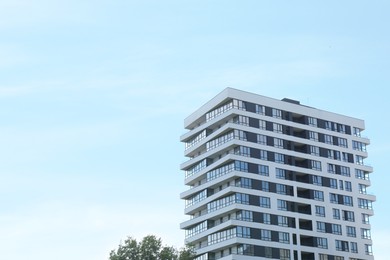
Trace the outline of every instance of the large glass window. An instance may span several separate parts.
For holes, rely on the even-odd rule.
[[[260,207],[269,208],[271,207],[270,199],[271,198],[267,197],[260,196]]]
[[[240,147],[236,147],[234,150],[234,153],[237,155],[248,157],[250,156],[250,148],[245,146],[238,146]]]
[[[237,220],[248,221],[252,222],[253,220],[253,212],[251,211],[243,210],[239,210],[241,211],[237,211],[236,216],[236,218]]]
[[[341,225],[337,224],[332,224],[332,233],[338,235],[342,235],[342,230]]]
[[[239,100],[232,100],[227,103],[211,111],[206,114],[206,121],[209,121],[214,118],[224,113],[233,108],[239,108],[238,101]],[[241,103],[242,105],[242,102]]]
[[[276,168],[276,178],[282,179],[286,179],[286,171],[284,169]]]
[[[316,204],[315,208],[316,216],[325,217],[325,207],[321,206],[317,206]]]
[[[274,147],[279,148],[284,148],[283,141],[283,139],[278,138],[274,138]]]
[[[347,148],[348,146],[347,139],[339,137],[338,138],[338,144],[340,147],[344,147]]]
[[[321,162],[319,161],[311,160],[311,169],[319,171],[321,171]]]
[[[272,108],[272,116],[276,118],[281,118],[282,116],[282,111],[280,109]]]
[[[186,238],[188,238],[200,233],[206,230],[207,230],[207,221],[204,221],[190,229],[186,230]]]
[[[372,255],[373,254],[372,245],[366,244],[365,245],[365,251],[366,255]]]
[[[277,202],[278,210],[288,211],[287,210],[287,201],[278,199]]]
[[[342,176],[346,176],[350,177],[350,168],[345,166],[340,166],[340,173]]]
[[[237,236],[240,237],[246,238],[250,238],[250,228],[248,227],[237,226]]]
[[[334,159],[334,155],[333,150],[327,149],[327,158],[330,159]]]
[[[193,196],[189,199],[186,200],[186,207],[189,207],[198,203],[203,200],[207,198],[207,190],[204,190],[202,191],[197,194]]]
[[[318,141],[319,140],[318,135],[318,133],[317,132],[309,131],[309,139],[314,141]]]
[[[202,131],[198,134],[198,135],[185,143],[185,149],[187,149],[191,147],[203,139],[207,136],[206,129]]]
[[[339,186],[340,190],[343,190],[344,188],[343,181],[341,180],[339,180]]]
[[[237,246],[237,254],[240,255],[248,255],[253,256],[254,254],[254,246],[252,245],[242,244]],[[206,258],[205,260],[207,260]]]
[[[320,201],[324,201],[324,193],[322,191],[314,190],[313,195],[314,195],[314,199]]]
[[[355,221],[354,212],[352,211],[348,211],[344,210],[342,211],[343,213],[343,220],[354,222]]]
[[[283,260],[290,260],[290,250],[286,249],[282,249],[278,250],[280,251],[280,258],[278,259]]]
[[[370,215],[362,213],[362,223],[365,224],[370,224]]]
[[[317,232],[326,232],[325,222],[323,222],[317,221]]]
[[[358,198],[358,204],[359,208],[368,209],[372,209],[372,201],[365,199]]]
[[[217,210],[224,207],[228,206],[232,204],[236,201],[236,196],[234,193],[233,195],[216,200],[211,202],[207,204],[207,208],[208,212],[216,211]]]
[[[355,156],[356,160],[356,163],[360,165],[364,165],[364,157],[359,155],[357,155]]]
[[[348,242],[347,241],[337,240],[336,241],[336,250],[339,251],[344,251],[348,252],[349,250]]]
[[[348,162],[349,160],[349,158],[348,153],[344,152],[342,152],[342,159],[344,162]]]
[[[206,150],[208,151],[213,149],[234,139],[234,132],[232,131],[228,133],[210,141],[206,143]]]
[[[287,190],[286,185],[277,183],[276,186],[276,192],[279,194],[287,195],[285,194],[287,194]]]
[[[279,241],[280,243],[284,243],[289,244],[290,242],[289,237],[289,233],[283,232],[279,232]]]
[[[247,126],[249,125],[249,117],[240,115],[233,118],[233,123]]]
[[[207,181],[210,181],[226,174],[234,170],[235,168],[235,163],[229,163],[229,164],[222,166],[211,171],[207,172]],[[237,167],[236,170],[239,170],[239,167]],[[237,161],[238,165],[239,164],[241,163]],[[246,163],[242,162],[240,162],[244,164]],[[246,167],[247,170],[248,167]],[[246,165],[247,166],[247,162]]]
[[[277,133],[283,133],[283,127],[282,125],[277,123],[273,123],[273,131]]]
[[[338,196],[337,194],[332,193],[328,194],[330,195],[330,202],[333,203],[338,204],[339,203]]]
[[[238,187],[247,188],[251,189],[252,187],[252,180],[248,178],[244,178],[242,177],[235,180],[235,185]]]
[[[317,247],[327,249],[328,247],[327,239],[325,238],[317,237]]]
[[[249,195],[247,194],[240,193],[236,193],[235,196],[236,203],[244,204],[248,205],[249,203]]]
[[[271,224],[271,215],[268,213],[263,213],[263,223],[266,224]]]
[[[239,161],[235,161],[235,166],[234,164],[235,170],[244,172],[248,172],[248,164],[247,162]]]
[[[358,184],[359,192],[359,193],[363,194],[367,194],[367,185],[362,184]]]
[[[324,134],[324,142],[327,144],[331,144],[332,146],[333,142],[333,137],[330,135]]]
[[[340,151],[333,151],[334,155],[334,159],[338,160],[342,160],[341,159]]]
[[[332,210],[333,214],[333,218],[336,219],[340,219],[340,210],[338,209],[333,208]]]
[[[322,178],[321,176],[313,175],[312,176],[312,181],[314,185],[322,186]]]
[[[319,260],[329,260],[328,255],[324,254],[319,254]]]
[[[265,176],[269,176],[269,167],[265,165],[258,165],[258,170],[259,174]]]
[[[352,183],[349,181],[345,181],[345,189],[346,191],[350,191],[351,193],[352,189]]]
[[[244,141],[247,141],[247,132],[240,130],[235,129],[234,132],[234,138],[237,139]]]
[[[317,146],[310,146],[310,151],[311,155],[319,156],[320,152],[319,154],[319,147]]]
[[[269,159],[268,158],[268,155],[267,151],[264,150],[260,150],[260,159],[265,160]]]
[[[356,237],[356,228],[352,226],[346,226],[347,236],[352,237]]]
[[[364,170],[359,169],[355,169],[355,177],[358,179],[369,180],[369,173],[362,171]]]
[[[332,122],[330,121],[325,121],[325,129],[330,130],[332,130]]]
[[[262,181],[261,184],[262,187],[261,188],[262,191],[269,192],[269,182],[267,181]]]
[[[278,219],[278,225],[281,226],[286,226],[287,228],[288,224],[288,217],[284,216],[280,216],[279,214]]]
[[[362,130],[356,127],[353,127],[353,135],[356,136],[361,137],[361,132]]]
[[[238,230],[246,227],[236,227],[238,228],[234,228],[226,230],[209,235],[208,236],[208,245],[210,245],[218,243],[232,238],[238,236]]]
[[[343,197],[344,201],[344,205],[351,206],[353,206],[353,201],[351,196],[348,196],[344,195]]]
[[[370,229],[368,229],[362,228],[361,231],[361,237],[364,239],[371,239],[371,233]]]
[[[255,106],[256,112],[257,114],[261,114],[264,115],[265,113],[265,107],[261,105],[256,104]]]
[[[261,229],[261,240],[270,241],[271,241],[271,230],[269,230]]]
[[[265,130],[266,128],[266,121],[264,120],[259,120],[259,129]]]
[[[267,145],[267,136],[261,134],[257,134],[257,143],[264,145]]]
[[[362,151],[366,152],[366,144],[365,144],[361,142],[356,141],[352,141],[353,149],[355,150]]]
[[[269,224],[267,225],[271,224],[271,214],[267,213],[263,213],[263,224]]]
[[[350,242],[351,250],[352,253],[358,253],[358,246],[356,242]]]
[[[346,133],[346,129],[345,125],[341,124],[338,124],[338,132],[342,133]]]
[[[335,174],[336,172],[336,168],[334,164],[329,164],[328,162],[328,173],[330,173]]]
[[[207,167],[207,160],[205,159],[201,161],[194,166],[190,168],[190,169],[186,171],[186,178],[187,178],[199,172],[203,169]]]
[[[317,118],[309,117],[308,118],[308,124],[311,126],[317,127]]]
[[[332,178],[330,178],[330,188],[337,189],[337,180]]]
[[[275,162],[279,163],[284,164],[284,156],[283,154],[275,153]]]

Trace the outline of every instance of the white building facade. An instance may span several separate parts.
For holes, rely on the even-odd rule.
[[[365,162],[369,140],[361,135],[365,127],[362,120],[301,105],[298,101],[288,99],[278,100],[234,89],[227,88],[184,120],[187,131],[181,138],[185,145],[185,156],[190,159],[180,166],[185,173],[185,183],[189,188],[180,195],[185,202],[185,212],[190,218],[180,225],[186,232],[186,242],[195,245],[198,260],[226,259],[343,260],[373,260],[370,219],[373,214],[372,204],[376,197],[368,193],[369,177],[373,170]]]

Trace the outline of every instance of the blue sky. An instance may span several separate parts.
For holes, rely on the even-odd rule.
[[[179,193],[185,189],[179,164],[185,160],[183,156],[184,145],[179,142],[179,136],[184,133],[183,122],[185,117],[228,86],[280,99],[286,97],[299,100],[304,104],[366,120],[366,134],[371,140],[367,162],[374,167],[370,192],[377,195],[372,227],[375,259],[386,259],[386,240],[390,232],[386,219],[390,211],[390,204],[386,202],[389,178],[386,163],[389,159],[389,140],[385,134],[390,125],[386,113],[390,110],[388,85],[390,60],[389,7],[388,1],[189,1],[105,1],[1,0],[0,6],[0,259],[34,259],[47,260],[107,259],[110,250],[128,235],[138,238],[148,234],[157,234],[168,244],[182,246],[184,234],[179,229],[179,223],[187,218],[183,214],[184,203],[179,198]]]

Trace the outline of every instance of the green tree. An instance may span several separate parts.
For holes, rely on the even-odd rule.
[[[193,246],[187,244],[185,247],[181,248],[178,254],[178,260],[193,260],[195,257],[195,251]]]
[[[176,249],[174,247],[170,246],[164,246],[160,252],[160,260],[178,260],[178,253]]]
[[[162,243],[160,238],[157,238],[153,235],[149,235],[145,237],[144,237],[139,246],[140,250],[140,255],[142,260],[159,260],[159,257],[161,249]]]
[[[139,243],[134,239],[132,237],[128,237],[125,241],[118,246],[117,250],[111,250],[109,260],[193,260],[195,257],[195,252],[193,247],[187,245],[179,250],[171,246],[162,246],[162,240],[153,235],[148,235],[142,239]]]
[[[112,250],[110,253],[110,260],[141,260],[139,246],[136,240],[130,237],[128,237],[124,242],[124,244],[121,243],[116,251]]]

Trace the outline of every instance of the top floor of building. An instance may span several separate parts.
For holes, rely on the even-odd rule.
[[[361,136],[361,132],[365,129],[364,121],[359,119],[327,111],[303,105],[298,101],[293,100],[286,98],[279,100],[252,93],[231,88],[226,88],[220,93],[197,110],[185,119],[184,123],[184,127],[192,132],[199,127],[208,122],[222,115],[232,109],[238,109],[244,111],[250,112],[297,123],[309,125],[345,134],[357,136]],[[187,138],[186,134],[182,136],[182,140]]]

